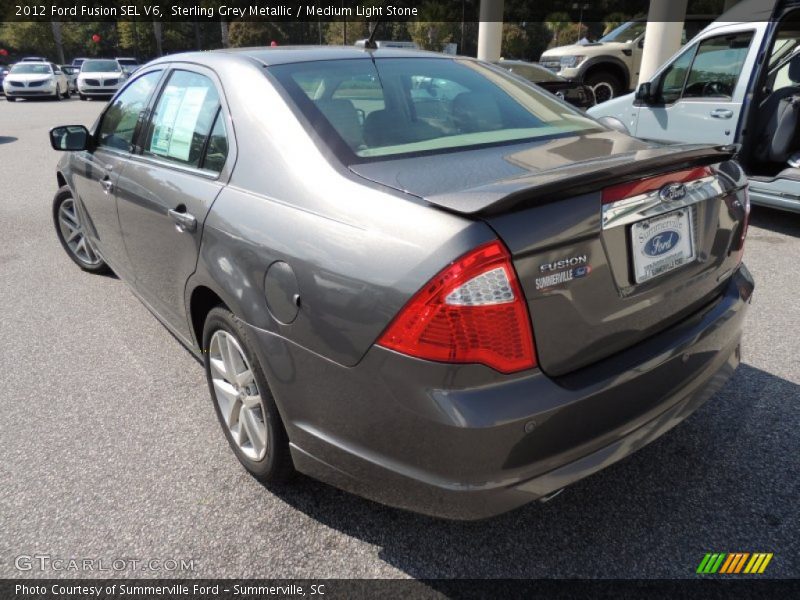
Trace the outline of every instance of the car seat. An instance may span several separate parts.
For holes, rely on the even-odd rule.
[[[503,121],[499,106],[492,94],[485,92],[462,92],[453,99],[452,111],[455,124],[462,133],[480,132],[503,129]]]
[[[347,99],[330,99],[328,100],[320,100],[316,104],[319,109],[348,145],[351,149],[356,150],[364,146],[363,129],[357,111],[351,101]]]
[[[766,163],[785,163],[796,149],[796,141],[800,116],[800,54],[796,54],[790,61],[788,69],[788,77],[795,85],[785,87],[772,92],[761,106],[758,130],[760,132],[756,149],[755,156],[758,161]]]
[[[419,119],[412,121],[400,110],[382,109],[371,112],[367,115],[364,126],[364,140],[368,147],[381,147],[399,145],[418,142],[439,137],[442,135],[441,131],[423,120]]]

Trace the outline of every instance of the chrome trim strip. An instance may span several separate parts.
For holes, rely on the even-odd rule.
[[[661,199],[659,189],[604,205],[602,209],[602,226],[603,230],[626,225],[680,208],[689,206],[727,193],[716,175],[712,175],[684,183],[687,192],[685,197],[676,201],[665,201]]]

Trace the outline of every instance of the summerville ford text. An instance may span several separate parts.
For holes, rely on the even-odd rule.
[[[236,596],[270,595],[293,596],[306,596],[325,595],[325,584],[313,584],[308,587],[297,584],[273,585],[243,585],[237,584],[223,588],[220,584],[208,585],[194,584],[190,586],[185,584],[155,585],[148,584],[139,585],[121,583],[121,584],[94,585],[66,584],[39,585],[17,584],[14,591],[18,595],[43,596],[49,594],[55,596],[68,596],[101,597],[105,595],[134,596],[169,595],[167,596],[210,595],[217,596],[222,592]]]

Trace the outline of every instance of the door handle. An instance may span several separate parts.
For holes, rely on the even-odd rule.
[[[713,118],[722,119],[729,119],[733,117],[733,111],[728,109],[723,109],[719,108],[711,111],[709,115]]]
[[[192,232],[196,230],[197,224],[196,218],[192,215],[184,211],[169,209],[168,213],[170,217],[176,224],[177,229],[182,232]]]
[[[113,182],[109,179],[104,179],[100,181],[100,182],[102,186],[105,193],[108,194],[112,192],[113,188]]]

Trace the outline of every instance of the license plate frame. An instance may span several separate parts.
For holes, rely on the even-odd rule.
[[[633,223],[631,227],[631,248],[634,271],[634,280],[638,284],[660,277],[695,261],[697,257],[693,211],[691,206],[678,209]]]

